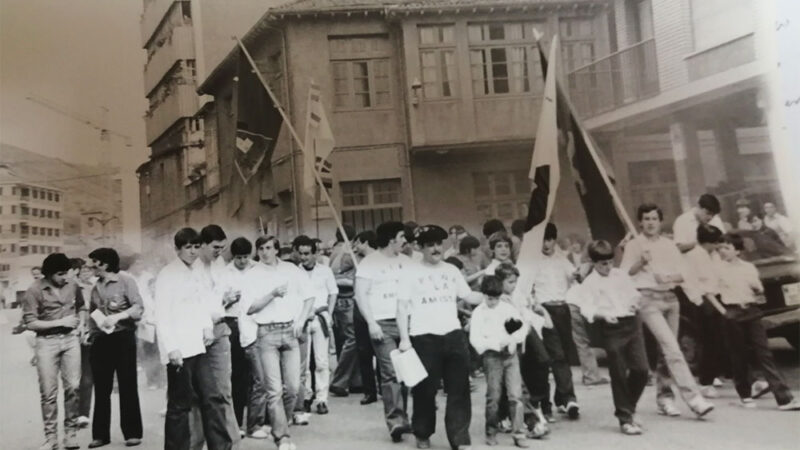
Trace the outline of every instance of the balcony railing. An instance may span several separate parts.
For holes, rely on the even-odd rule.
[[[591,117],[657,94],[660,92],[655,43],[655,39],[649,39],[611,54],[573,71],[568,76],[569,94],[581,117]]]

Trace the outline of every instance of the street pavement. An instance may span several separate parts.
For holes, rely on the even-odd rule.
[[[612,448],[616,450],[637,449],[800,449],[800,412],[778,412],[773,396],[768,395],[757,401],[758,409],[746,410],[737,405],[737,396],[729,381],[720,391],[721,398],[713,400],[717,408],[704,420],[695,420],[684,403],[678,405],[684,415],[678,418],[667,418],[656,414],[654,387],[648,387],[640,401],[638,416],[646,432],[641,436],[631,437],[620,434],[615,418],[609,385],[588,388],[577,384],[577,394],[581,407],[581,417],[577,422],[564,418],[551,426],[552,432],[544,441],[530,441],[531,448]],[[43,441],[36,370],[28,363],[32,353],[22,336],[12,336],[10,332],[19,317],[19,310],[0,310],[0,449],[9,450],[36,449]],[[415,448],[413,435],[406,435],[404,443],[392,444],[382,419],[381,403],[359,406],[360,394],[345,398],[330,398],[331,413],[325,416],[313,415],[310,426],[295,427],[291,430],[298,449],[351,450],[398,450]],[[165,390],[147,391],[140,374],[140,393],[145,433],[141,449],[163,449],[163,418],[158,414],[165,406]],[[796,396],[800,387],[800,356],[782,340],[772,340],[775,354]],[[480,381],[472,399],[472,416],[471,433],[475,449],[484,449],[483,432],[484,384]],[[112,401],[112,443],[102,449],[126,449],[119,427],[118,404],[115,397]],[[445,396],[439,396],[440,411],[436,434],[432,438],[432,449],[448,449],[443,420]],[[244,439],[240,450],[275,449],[272,441]],[[82,449],[91,441],[91,430],[85,429],[78,434]],[[501,435],[499,449],[513,448],[510,435]],[[573,379],[581,380],[578,369]]]

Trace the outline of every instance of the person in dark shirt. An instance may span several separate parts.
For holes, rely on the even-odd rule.
[[[81,371],[81,356],[79,331],[85,318],[84,300],[80,288],[73,282],[67,280],[67,273],[70,269],[70,260],[62,253],[49,254],[44,260],[41,271],[44,278],[37,280],[25,293],[22,301],[23,321],[27,329],[36,333],[35,355],[40,388],[42,416],[44,424],[45,442],[39,449],[44,450],[58,449],[58,386],[60,377],[64,387],[64,449],[79,449],[76,436],[78,428],[79,398],[78,394]]]

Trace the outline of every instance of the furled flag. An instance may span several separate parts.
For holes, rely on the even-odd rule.
[[[321,94],[319,86],[311,79],[309,90],[307,108],[308,114],[306,122],[305,139],[304,145],[306,153],[305,157],[314,161],[313,170],[317,171],[326,189],[330,189],[332,185],[332,164],[328,159],[334,147],[335,143],[331,129],[321,101]],[[310,164],[306,164],[304,183],[306,192],[311,196],[315,196],[315,190],[316,180]]]
[[[245,185],[257,172],[265,158],[270,143],[272,139],[262,134],[251,132],[246,129],[247,125],[241,122],[237,124],[236,139],[236,149],[234,162],[239,174]]]
[[[520,272],[520,287],[529,292],[533,282],[526,276],[542,253],[542,247],[545,228],[552,212],[558,186],[560,180],[559,149],[565,142],[559,139],[559,133],[557,117],[557,101],[556,94],[557,64],[550,65],[546,75],[544,91],[529,175],[533,185],[530,197],[525,229],[517,262]],[[558,54],[558,38],[552,41],[550,53],[552,62],[557,60],[554,56]],[[531,286],[523,286],[527,280]]]

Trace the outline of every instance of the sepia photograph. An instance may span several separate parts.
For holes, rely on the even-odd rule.
[[[357,450],[530,448],[669,449],[788,449],[800,446],[800,88],[800,3],[793,0],[0,0],[0,448],[12,450],[110,449],[219,450]]]

